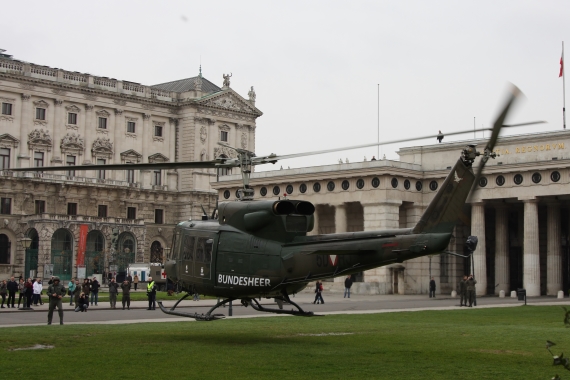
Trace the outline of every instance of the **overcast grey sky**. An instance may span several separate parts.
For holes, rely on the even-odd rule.
[[[515,83],[527,95],[509,121],[547,120],[549,124],[516,131],[562,130],[562,79],[558,77],[562,41],[570,42],[570,1],[211,1],[56,1],[7,2],[3,4],[0,47],[19,60],[151,85],[197,75],[201,58],[203,75],[221,87],[223,73],[232,72],[231,87],[246,98],[250,86],[255,86],[258,108],[265,113],[257,121],[256,150],[258,154],[285,154],[373,142],[377,140],[379,87],[379,119],[381,140],[472,128],[474,116],[478,127],[489,126],[503,97],[507,82]],[[281,162],[271,169],[336,163],[342,157],[354,162],[377,153],[375,148]],[[390,158],[397,158],[397,146],[388,146],[381,149]]]

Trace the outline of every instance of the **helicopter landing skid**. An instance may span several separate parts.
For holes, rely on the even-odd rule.
[[[188,292],[187,294],[177,301],[175,305],[169,309],[167,309],[163,306],[161,301],[157,302],[161,310],[161,311],[167,314],[173,315],[190,318],[193,318],[197,321],[212,321],[226,318],[224,314],[211,314],[215,309],[235,299],[226,299],[219,302],[215,305],[205,314],[191,313],[187,313],[175,311],[175,309],[181,301],[190,295]]]
[[[248,304],[256,311],[273,313],[280,314],[286,314],[296,316],[310,317],[315,316],[323,316],[315,314],[311,311],[305,311],[298,305],[292,301],[290,299],[287,295],[282,297],[277,297],[275,298],[286,302],[297,308],[297,310],[288,310],[267,308],[262,306],[256,299],[248,299],[242,300],[242,303],[246,302]]]

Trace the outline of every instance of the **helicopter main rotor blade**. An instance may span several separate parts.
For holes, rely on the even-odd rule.
[[[17,172],[26,171],[58,171],[81,170],[158,170],[179,169],[214,168],[234,167],[239,166],[239,163],[233,159],[220,158],[212,161],[200,161],[178,162],[152,163],[126,164],[91,165],[52,166],[48,167],[12,168],[8,170]]]
[[[273,154],[266,156],[259,156],[251,158],[254,165],[269,163],[274,163],[279,160],[315,155],[327,153],[371,147],[382,145],[392,144],[424,139],[437,138],[437,134],[411,138],[407,138],[388,141],[384,141],[379,143],[371,143],[358,145],[354,146],[307,152],[285,155],[277,155]],[[464,134],[482,131],[493,131],[495,128],[482,128],[478,129],[449,132],[442,135],[448,136]],[[545,121],[536,121],[532,122],[508,125],[504,125],[501,127],[514,127],[537,124],[545,123]]]
[[[470,198],[471,198],[473,191],[477,189],[483,168],[491,156],[490,155],[493,151],[498,139],[500,131],[508,114],[511,107],[515,101],[523,93],[514,85],[512,85],[511,93],[507,99],[504,107],[494,123],[491,136],[488,141],[476,171]],[[523,124],[527,126],[527,123]]]

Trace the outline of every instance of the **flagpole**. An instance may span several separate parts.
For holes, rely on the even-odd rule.
[[[562,68],[563,88],[563,128],[566,129],[566,125],[565,108],[565,83],[564,64],[564,41],[562,41],[562,56],[561,60]]]

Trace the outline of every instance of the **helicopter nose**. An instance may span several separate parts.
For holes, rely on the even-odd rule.
[[[165,272],[168,277],[169,278],[174,281],[178,280],[177,276],[176,265],[176,261],[174,260],[170,260],[166,262],[164,266]]]

